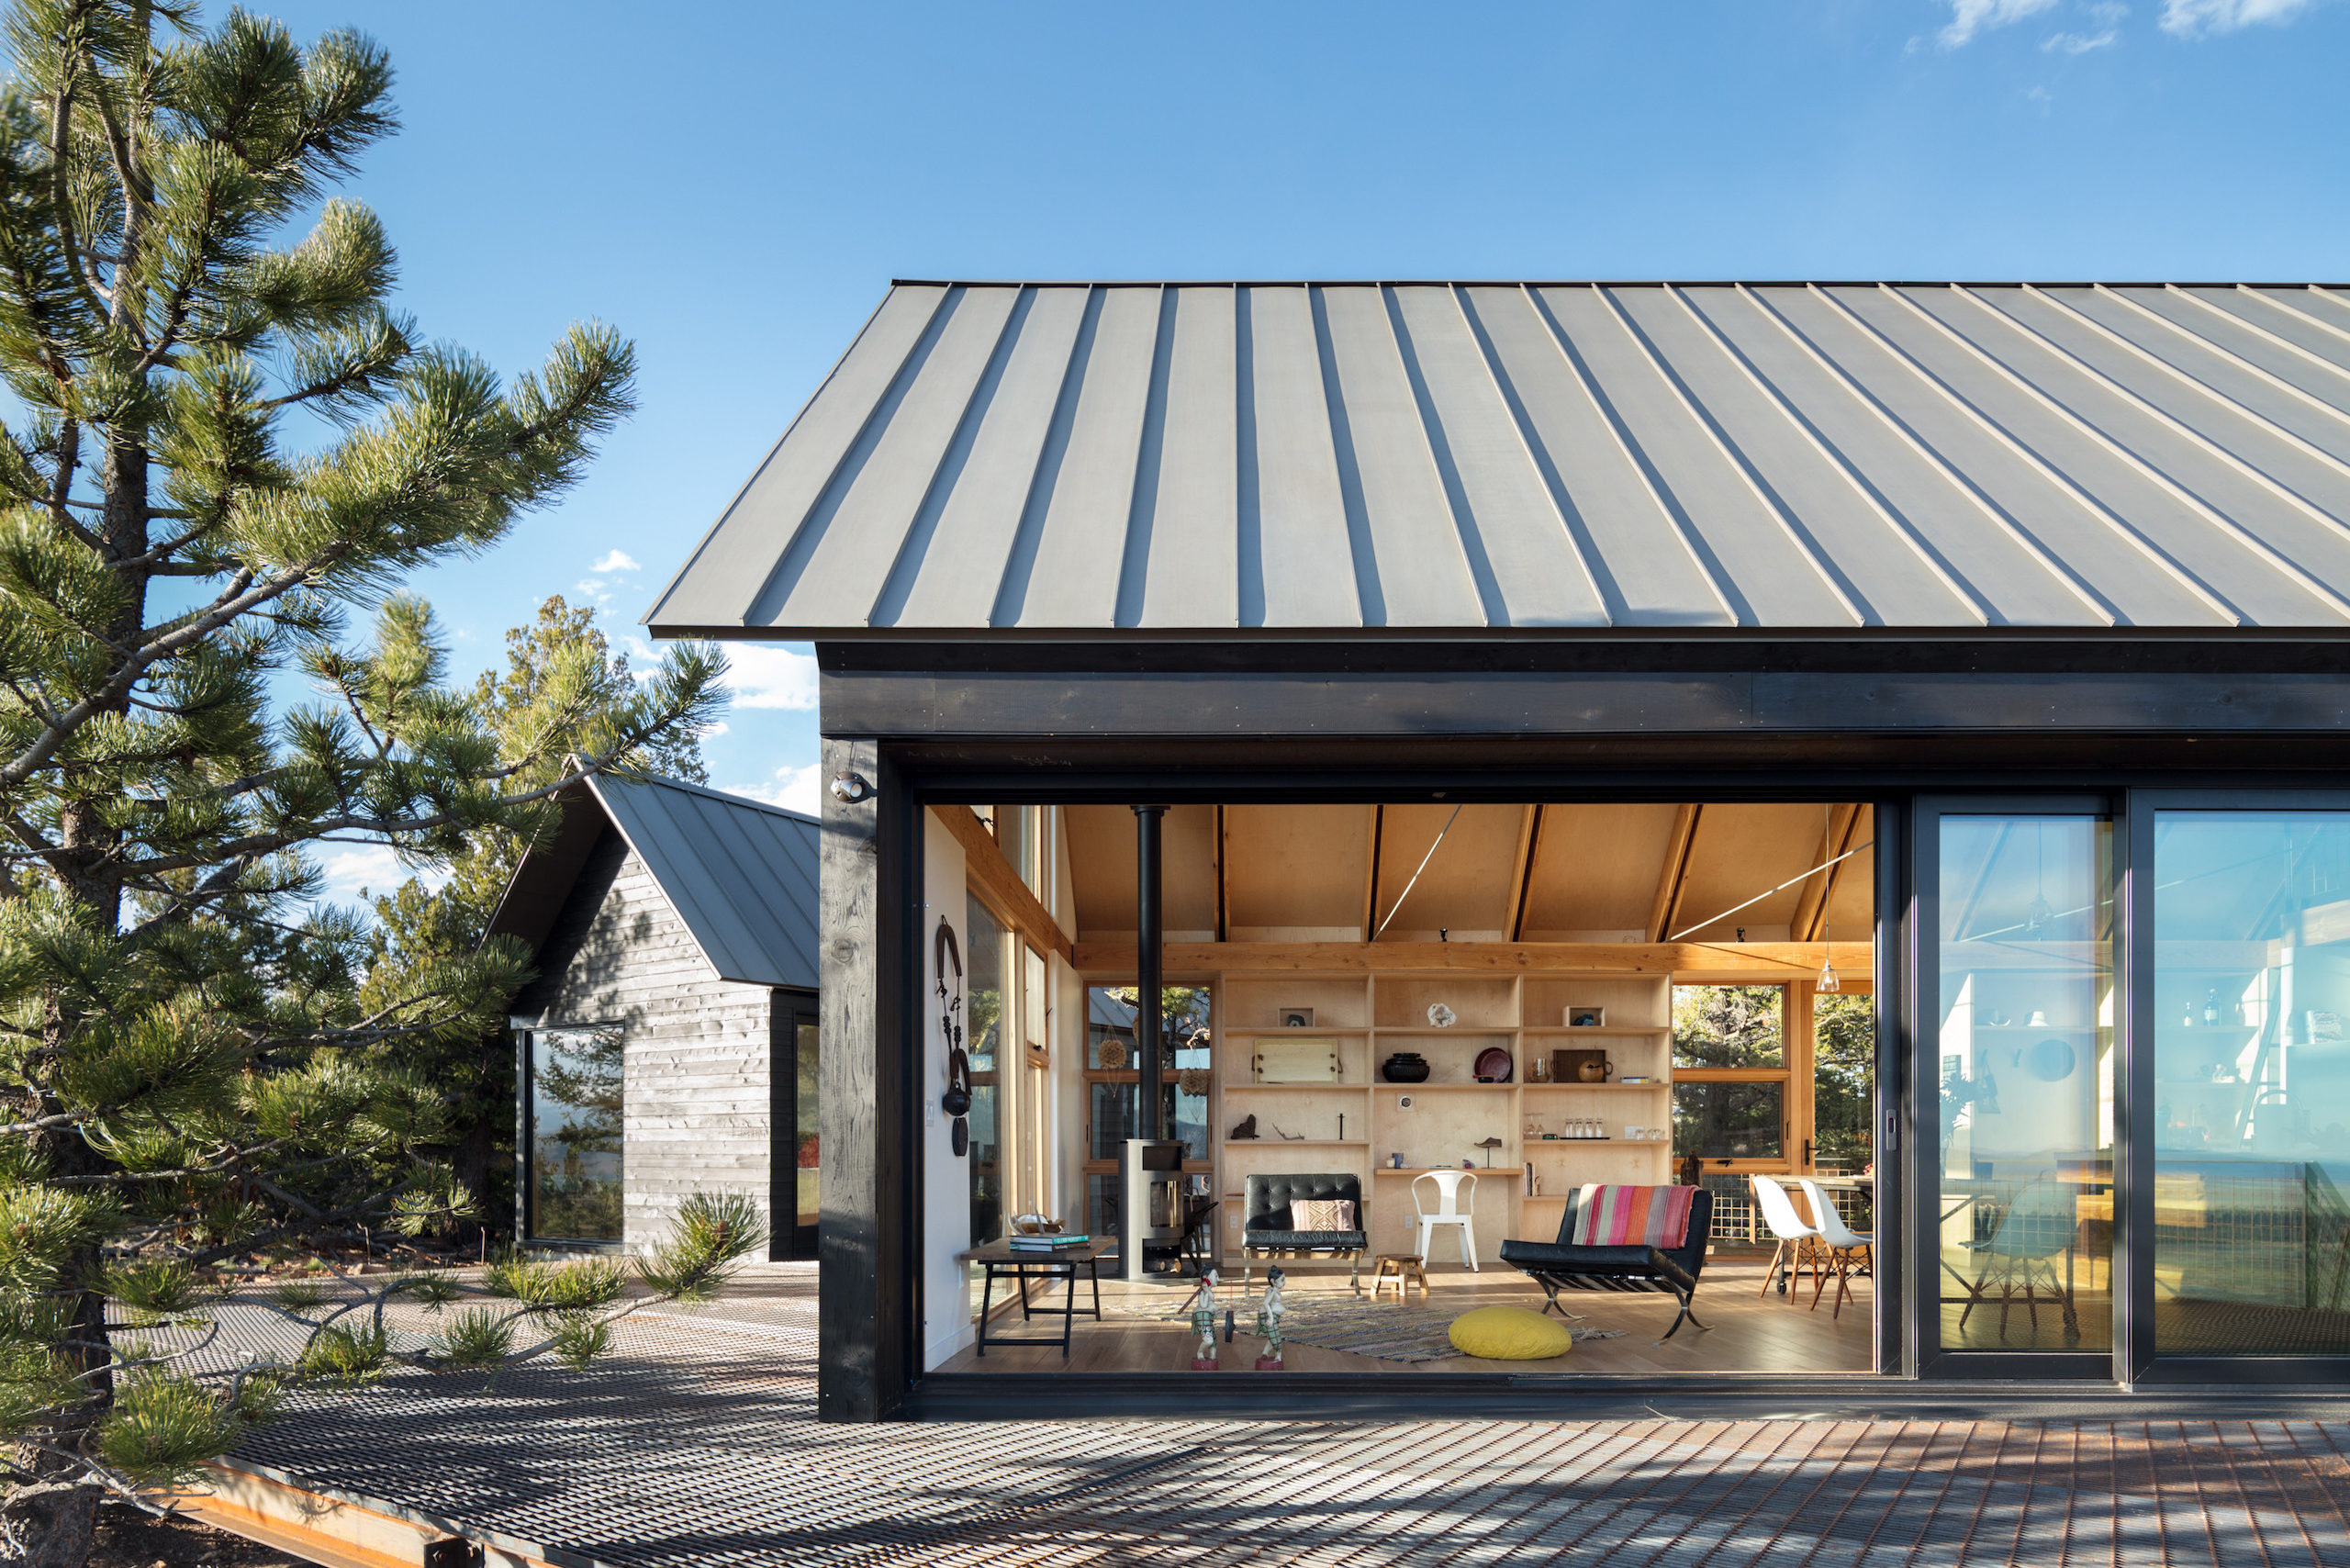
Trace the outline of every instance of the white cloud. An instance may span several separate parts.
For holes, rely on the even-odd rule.
[[[725,791],[811,815],[821,815],[819,795],[819,765],[812,763],[803,767],[784,766],[777,769],[772,782],[759,785],[732,787]]]
[[[1937,41],[1942,49],[1956,49],[1968,43],[1978,32],[2006,27],[2053,7],[2058,0],[1949,0],[1953,18],[1937,34]]]
[[[447,871],[431,868],[412,868],[402,865],[391,847],[382,845],[329,845],[315,852],[316,863],[324,875],[323,897],[330,902],[354,902],[364,894],[387,894],[414,875],[429,889],[436,890],[449,879]]]
[[[717,738],[729,733],[731,727],[722,721],[716,721],[706,725],[699,731],[699,737],[706,740]]]
[[[2068,31],[2053,34],[2042,45],[2043,50],[2079,55],[2112,46],[2120,40],[2120,22],[2128,15],[2128,6],[2114,0],[2105,0],[2086,7],[2097,30],[2076,32]]]
[[[813,711],[817,708],[818,669],[815,656],[780,644],[735,642],[727,648],[735,703],[744,708]]]
[[[2210,34],[2230,32],[2257,23],[2283,23],[2309,7],[2314,0],[2165,0],[2160,24],[2164,30],[2183,38],[2196,38]]]
[[[621,550],[615,547],[590,567],[591,572],[598,574],[608,574],[641,570],[641,564]]]

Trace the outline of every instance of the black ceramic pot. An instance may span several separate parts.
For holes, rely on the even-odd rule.
[[[1383,1081],[1397,1083],[1421,1083],[1427,1080],[1430,1070],[1429,1064],[1416,1053],[1398,1053],[1388,1058],[1382,1064],[1381,1071]]]

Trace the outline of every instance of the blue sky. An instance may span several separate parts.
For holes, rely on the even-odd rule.
[[[527,519],[494,555],[422,577],[469,669],[500,658],[501,635],[553,591],[596,599],[621,640],[821,378],[894,277],[2350,278],[2350,0],[1641,0],[1592,5],[890,6],[256,0],[304,37],[352,24],[391,50],[407,130],[372,154],[351,191],[383,213],[403,254],[403,301],[428,331],[522,370],[575,319],[611,320],[639,344],[643,409],[561,508]],[[737,705],[708,745],[713,783],[813,807],[813,668],[803,648],[749,655]]]

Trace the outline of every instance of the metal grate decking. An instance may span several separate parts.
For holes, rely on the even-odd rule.
[[[822,1427],[814,1421],[814,1303],[804,1295],[630,1323],[611,1361],[587,1375],[538,1367],[507,1374],[486,1394],[478,1377],[400,1375],[359,1394],[306,1394],[237,1456],[310,1488],[436,1518],[577,1564],[925,1563],[1459,1564],[1512,1562],[1845,1565],[2041,1563],[2350,1564],[2350,1428],[2337,1422],[1859,1422],[1175,1420]]]

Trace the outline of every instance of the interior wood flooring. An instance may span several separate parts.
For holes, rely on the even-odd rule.
[[[1858,1278],[1840,1315],[1830,1315],[1836,1288],[1831,1277],[1815,1312],[1807,1276],[1787,1294],[1762,1293],[1767,1253],[1709,1258],[1695,1295],[1695,1309],[1707,1329],[1686,1325],[1667,1343],[1655,1343],[1672,1324],[1677,1305],[1670,1295],[1589,1292],[1561,1293],[1561,1304],[1587,1317],[1582,1327],[1623,1329],[1621,1338],[1580,1341],[1570,1354],[1546,1361],[1495,1361],[1463,1357],[1408,1362],[1289,1342],[1284,1354],[1289,1371],[1375,1374],[1759,1372],[1864,1373],[1873,1363],[1871,1282]],[[984,1359],[968,1346],[935,1370],[946,1372],[1189,1371],[1192,1338],[1185,1323],[1119,1315],[1119,1303],[1141,1294],[1165,1300],[1170,1314],[1186,1300],[1193,1283],[1130,1285],[1103,1280],[1104,1322],[1080,1317],[1067,1360],[1056,1346],[990,1346]],[[1457,1266],[1429,1268],[1429,1305],[1463,1311],[1487,1305],[1543,1305],[1542,1291],[1516,1271],[1490,1266],[1475,1274]],[[1291,1296],[1348,1292],[1345,1271],[1286,1267]],[[1251,1372],[1262,1342],[1244,1332],[1218,1349],[1224,1372]],[[1040,1337],[1058,1328],[1058,1316],[1020,1323],[1016,1302],[1002,1331]]]

